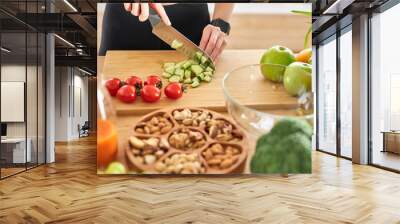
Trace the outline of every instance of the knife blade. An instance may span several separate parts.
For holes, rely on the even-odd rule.
[[[176,50],[184,55],[189,58],[194,58],[196,53],[196,52],[200,52],[210,60],[214,66],[214,62],[210,56],[201,49],[189,39],[173,27],[165,24],[154,10],[150,8],[149,19],[150,23],[152,27],[152,33],[156,35],[159,38],[166,43],[171,46],[172,43],[175,39],[184,45]]]

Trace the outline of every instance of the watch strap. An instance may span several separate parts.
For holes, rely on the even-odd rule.
[[[227,33],[225,34],[229,35],[230,29],[230,24],[227,22],[219,18],[212,20],[210,24],[212,25],[220,28],[222,32]]]

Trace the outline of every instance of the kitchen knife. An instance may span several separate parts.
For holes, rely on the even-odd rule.
[[[195,44],[172,26],[169,26],[164,23],[154,9],[150,8],[149,11],[149,20],[151,24],[152,28],[152,33],[154,34],[166,43],[171,46],[172,42],[176,40],[183,44],[183,46],[176,49],[179,53],[180,52],[189,58],[195,58],[195,53],[199,51],[203,53],[203,55],[207,57],[211,62],[214,66],[214,63],[210,56],[207,54]]]

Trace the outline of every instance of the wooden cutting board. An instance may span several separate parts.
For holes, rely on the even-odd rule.
[[[171,100],[165,97],[163,92],[162,98],[156,103],[144,103],[139,96],[134,104],[126,104],[121,102],[117,99],[113,97],[113,103],[116,109],[118,115],[142,115],[161,108],[170,107],[203,107],[211,110],[223,112],[226,111],[225,100],[222,85],[222,80],[225,74],[230,71],[241,66],[258,63],[264,51],[265,50],[225,50],[216,65],[216,70],[212,82],[208,83],[203,83],[197,88],[189,88],[182,98],[175,100]],[[108,51],[104,62],[103,79],[105,80],[110,78],[117,77],[123,80],[132,75],[140,76],[144,80],[146,76],[154,74],[159,75],[163,73],[162,65],[167,62],[176,62],[187,59],[176,51]],[[266,85],[265,91],[259,92],[252,95],[247,94],[249,86],[246,83],[246,79],[236,83],[237,89],[235,96],[241,97],[241,102],[264,110],[272,110],[293,107],[297,102],[294,97],[290,97],[285,91],[275,91],[270,87],[274,84],[265,80],[259,85]],[[168,83],[166,79],[163,83],[165,85]]]

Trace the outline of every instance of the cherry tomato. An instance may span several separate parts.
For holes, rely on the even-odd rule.
[[[109,92],[111,96],[115,96],[117,93],[117,92],[122,85],[120,84],[122,84],[120,79],[116,78],[112,78],[112,79],[107,80],[105,84],[105,86]]]
[[[155,102],[159,100],[161,96],[161,92],[160,89],[153,85],[145,85],[141,90],[140,94],[141,94],[142,99],[146,102],[150,102],[149,103]]]
[[[128,103],[132,103],[135,101],[136,97],[136,90],[134,86],[128,85],[124,85],[118,90],[117,94],[117,98],[123,102]]]
[[[171,99],[177,99],[181,97],[183,93],[183,85],[181,83],[175,82],[171,82],[173,83],[170,83],[165,87],[164,92],[167,97]]]
[[[131,85],[135,87],[137,89],[141,89],[142,87],[142,81],[140,77],[135,76],[131,76],[127,79],[126,80],[127,85]]]
[[[160,89],[162,88],[162,81],[160,77],[156,75],[151,75],[149,76],[148,76],[144,83],[144,85],[151,85],[155,86]]]

